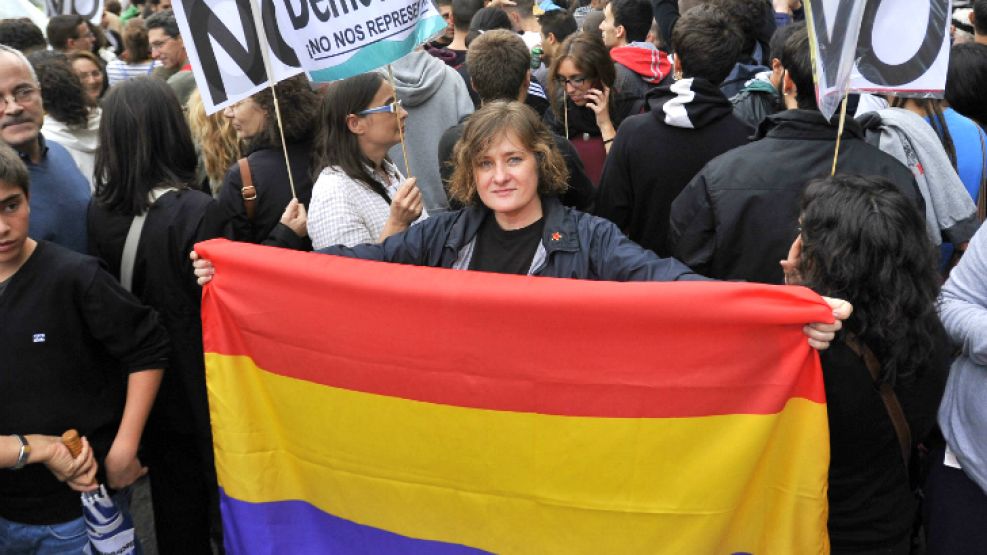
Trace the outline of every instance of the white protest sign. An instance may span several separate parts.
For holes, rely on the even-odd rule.
[[[324,81],[340,79],[379,68],[409,53],[417,46],[444,29],[445,23],[430,0],[277,0],[280,21],[291,22],[289,36],[302,67],[308,71],[313,80]]]
[[[245,98],[271,85],[261,48],[268,47],[268,56],[274,81],[282,81],[303,71],[292,47],[284,38],[283,30],[288,29],[278,17],[274,0],[258,0],[264,29],[258,29],[251,8],[252,0],[173,0],[172,5],[199,90],[207,113],[212,113]]]
[[[45,0],[45,9],[46,13],[49,17],[57,15],[79,15],[86,19],[95,25],[99,25],[102,18],[104,7],[104,0]]]
[[[944,89],[949,57],[950,0],[806,0],[806,15],[809,28],[819,109],[830,118],[844,95],[841,67],[853,67],[849,74],[849,91],[932,97],[941,97]],[[856,48],[847,42],[856,37]]]

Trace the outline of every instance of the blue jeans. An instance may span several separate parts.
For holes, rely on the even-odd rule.
[[[0,555],[51,555],[91,553],[88,533],[84,517],[79,518],[63,523],[51,525],[31,525],[18,523],[0,518]],[[129,512],[131,492],[129,486],[113,495],[114,501],[123,513]],[[135,555],[142,555],[142,549],[135,537]]]
[[[81,517],[64,523],[49,525],[31,525],[17,523],[0,518],[0,553],[13,555],[28,554],[80,554],[89,544],[85,521]]]

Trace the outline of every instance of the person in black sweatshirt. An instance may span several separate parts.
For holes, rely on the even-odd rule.
[[[675,72],[677,79],[674,83],[658,87],[647,96],[647,113],[630,117],[620,127],[604,168],[595,213],[614,222],[633,240],[663,257],[670,256],[667,235],[671,204],[681,191],[709,160],[735,147],[746,143],[750,130],[733,115],[732,106],[717,85],[730,71],[744,40],[725,13],[712,5],[703,5],[693,9],[680,19],[674,30],[673,42],[676,46]]]
[[[170,341],[155,312],[126,292],[95,258],[82,255],[52,243],[30,239],[27,234],[29,215],[29,179],[26,167],[9,147],[0,146],[0,344],[4,350],[0,370],[0,436],[27,432],[58,436],[72,427],[88,437],[100,467],[97,480],[113,489],[126,488],[146,472],[136,452],[168,358]],[[79,552],[87,541],[79,495],[59,480],[42,465],[29,465],[20,470],[0,472],[0,552]]]

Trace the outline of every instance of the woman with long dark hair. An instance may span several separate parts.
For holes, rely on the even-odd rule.
[[[236,131],[241,143],[241,151],[245,157],[230,166],[219,190],[218,203],[229,224],[226,234],[230,239],[261,244],[271,237],[276,237],[286,245],[302,250],[310,249],[307,239],[300,242],[292,242],[293,234],[278,226],[282,213],[293,197],[289,179],[293,179],[294,191],[301,206],[307,208],[312,193],[311,164],[314,140],[319,128],[318,109],[320,98],[304,76],[297,76],[280,82],[275,86],[281,114],[281,128],[279,132],[273,95],[269,87],[225,109],[225,114]],[[290,173],[285,161],[285,149],[290,163]],[[281,133],[286,144],[282,147]]]
[[[96,191],[88,216],[90,252],[103,260],[120,282],[146,304],[157,310],[172,340],[171,363],[162,382],[145,434],[144,457],[148,463],[158,543],[163,553],[210,553],[210,538],[219,534],[216,527],[210,532],[210,520],[218,509],[217,487],[213,464],[199,314],[199,295],[186,252],[198,241],[221,235],[222,222],[216,220],[212,197],[190,187],[195,182],[197,157],[181,107],[173,91],[162,81],[140,76],[114,87],[105,99],[96,164]]]
[[[811,182],[802,195],[800,223],[801,231],[783,265],[787,282],[805,285],[821,294],[851,300],[855,311],[845,324],[845,332],[821,355],[830,425],[829,528],[833,553],[909,553],[912,528],[919,507],[913,491],[916,447],[933,429],[949,366],[949,345],[935,309],[940,280],[936,267],[936,252],[926,233],[923,215],[889,181],[878,177],[837,176]]]
[[[401,106],[392,87],[377,73],[366,73],[333,83],[328,89],[322,104],[322,121],[325,128],[316,141],[316,159],[312,167],[319,172],[313,190],[307,229],[315,249],[337,244],[352,245],[378,242],[405,229],[421,217],[426,217],[421,194],[414,178],[406,179],[387,156],[388,149],[400,143],[407,112]]]

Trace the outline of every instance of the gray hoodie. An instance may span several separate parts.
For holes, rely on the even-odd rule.
[[[893,156],[912,170],[926,205],[927,232],[935,245],[940,245],[944,238],[954,244],[967,243],[977,230],[979,223],[976,219],[976,206],[949,160],[935,131],[924,119],[909,111],[898,108],[887,108],[877,112],[881,121],[878,129],[868,128],[867,135],[869,143],[874,138],[879,139],[879,149]]]
[[[966,474],[987,493],[987,226],[982,226],[971,242],[960,262],[952,271],[942,291],[939,308],[940,317],[951,339],[963,349],[952,366],[938,415],[940,427],[948,445],[955,454]]]
[[[473,112],[473,105],[463,80],[456,71],[423,50],[416,50],[392,64],[398,97],[409,114],[405,134],[405,141],[412,175],[417,178],[417,184],[423,195],[425,207],[431,215],[448,209],[449,205],[440,176],[438,161],[438,143],[444,131],[457,124],[462,117]],[[388,152],[390,157],[403,173],[405,168],[401,145],[397,145]],[[385,67],[382,71],[386,80],[387,72]]]

